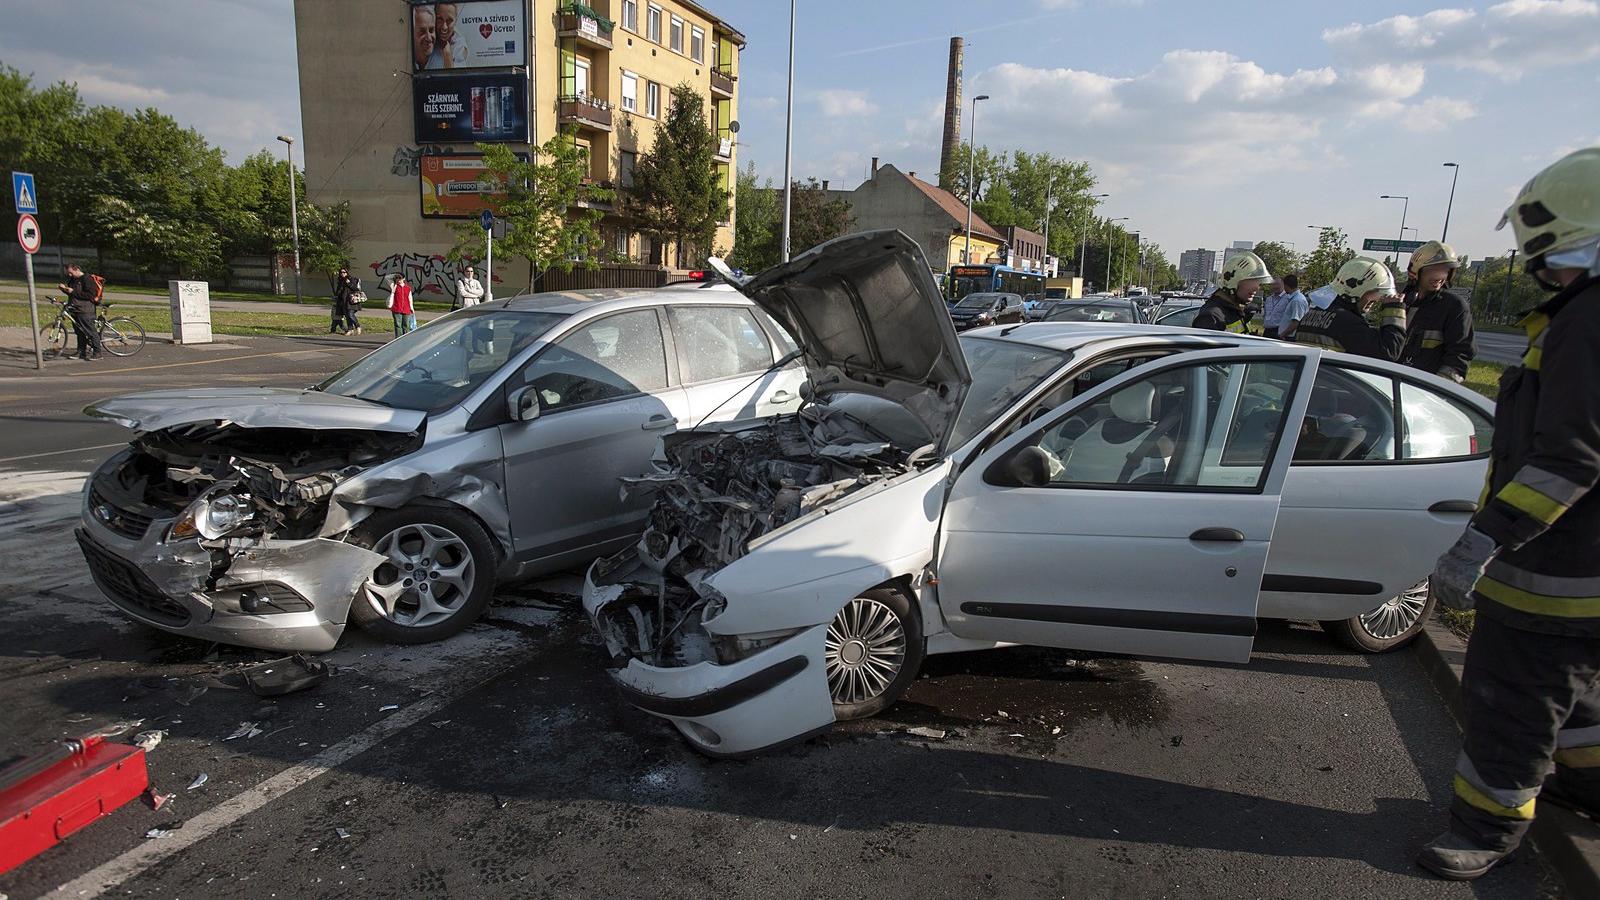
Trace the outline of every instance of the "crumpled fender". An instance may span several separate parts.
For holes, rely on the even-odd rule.
[[[341,484],[331,495],[327,515],[319,534],[323,537],[340,536],[367,518],[376,509],[396,509],[423,497],[452,503],[477,516],[500,545],[504,555],[509,557],[513,550],[509,508],[504,489],[504,465],[498,433],[488,429],[493,439],[485,438],[485,431],[468,433],[459,438],[370,469]]]

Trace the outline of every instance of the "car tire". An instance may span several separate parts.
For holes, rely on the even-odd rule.
[[[920,617],[914,598],[902,589],[882,588],[864,592],[841,609],[827,631],[824,660],[829,690],[837,722],[870,717],[886,709],[900,698],[917,676],[924,657],[925,645]]]
[[[401,644],[424,644],[453,636],[475,621],[487,607],[493,595],[498,556],[493,540],[474,516],[449,507],[417,505],[374,513],[354,530],[349,541],[388,556],[357,592],[349,611],[349,620],[385,642]],[[412,577],[423,572],[428,578]]]
[[[1340,621],[1322,622],[1323,630],[1351,649],[1365,653],[1384,653],[1400,648],[1411,642],[1422,629],[1434,610],[1435,602],[1428,589],[1427,579],[1391,599],[1369,612]]]

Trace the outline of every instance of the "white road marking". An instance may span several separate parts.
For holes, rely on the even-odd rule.
[[[126,446],[128,442],[124,441],[118,443],[75,448],[2,458],[0,458],[0,464],[58,455],[91,451],[92,450],[106,449]]]
[[[508,665],[496,669],[483,679],[430,695],[294,766],[187,820],[181,830],[169,832],[162,840],[144,842],[54,890],[53,894],[70,897],[95,898],[155,865],[230,826],[242,818],[374,747],[393,734],[410,727],[513,667]]]

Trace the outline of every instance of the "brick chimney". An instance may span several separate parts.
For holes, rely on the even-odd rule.
[[[824,191],[829,189],[829,179],[825,179],[821,181],[821,186]]]
[[[959,148],[961,121],[964,38],[952,36],[950,43],[943,131],[940,156],[940,186],[950,190],[953,186],[945,183],[941,175],[950,169],[952,159]]]
[[[870,177],[875,179],[879,166],[879,157],[871,157],[871,166]]]

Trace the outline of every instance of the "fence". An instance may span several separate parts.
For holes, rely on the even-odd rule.
[[[88,271],[104,276],[112,287],[134,285],[164,286],[167,281],[179,277],[178,273],[161,271],[141,274],[128,262],[101,253],[97,248],[44,243],[34,258],[36,280],[44,284],[53,285],[64,276],[64,266],[70,262],[76,262]],[[240,256],[229,261],[228,273],[213,288],[281,294],[293,292],[292,264],[269,256]],[[9,243],[0,247],[0,276],[20,278],[26,274],[21,247]]]

